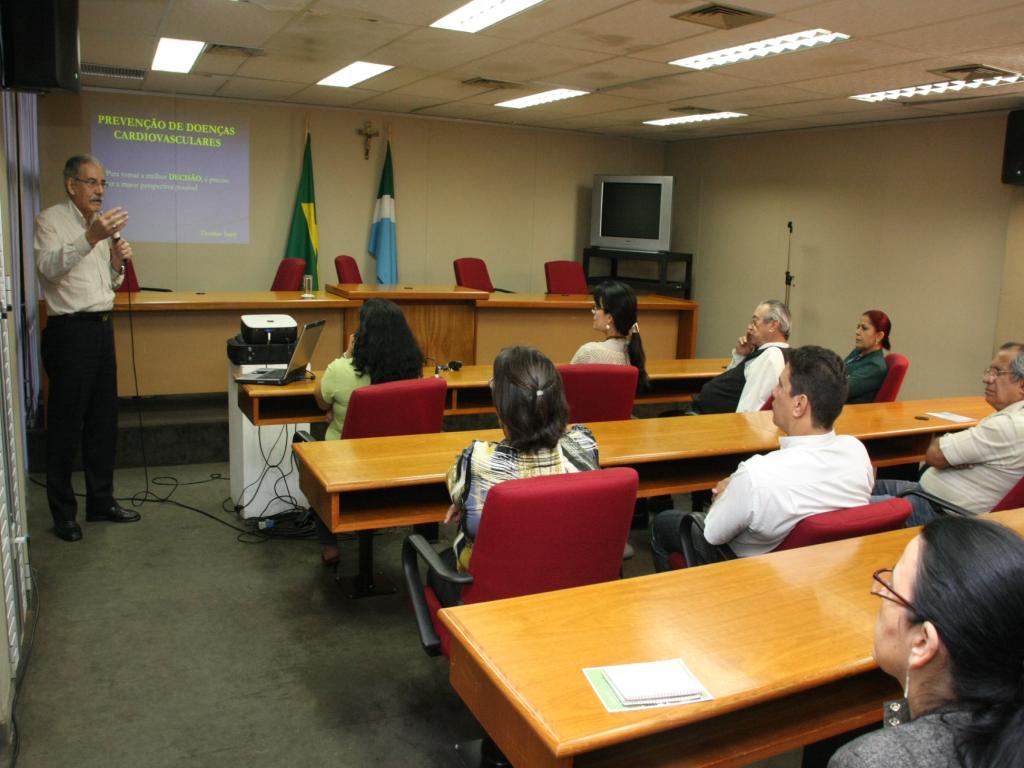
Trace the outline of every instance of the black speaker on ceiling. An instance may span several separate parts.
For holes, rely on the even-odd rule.
[[[79,73],[78,0],[0,0],[0,81],[5,89],[39,92],[58,89],[79,92]]]
[[[1007,184],[1024,185],[1024,110],[1018,110],[1008,114],[1002,173],[1002,182]]]

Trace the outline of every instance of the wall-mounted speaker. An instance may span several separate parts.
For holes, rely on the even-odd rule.
[[[79,92],[79,75],[78,0],[0,0],[0,71],[0,81],[5,89],[32,91],[47,91],[57,89]]]
[[[1007,184],[1024,185],[1024,110],[1018,110],[1008,114],[1002,171],[1002,182]]]

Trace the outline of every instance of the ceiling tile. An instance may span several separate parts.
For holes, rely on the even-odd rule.
[[[499,92],[495,89],[486,87],[464,85],[460,79],[444,76],[428,77],[395,89],[395,93],[432,97],[448,101],[456,101],[486,92]]]
[[[160,36],[187,39],[194,39],[218,43],[251,47],[261,47],[272,34],[290,22],[292,13],[285,11],[271,11],[252,3],[234,2],[211,2],[207,0],[175,0],[169,4],[168,11],[160,27]]]
[[[128,31],[133,34],[158,36],[161,20],[168,0],[79,0],[79,31],[96,30],[106,32],[110,34]]]
[[[297,92],[285,100],[290,103],[313,104],[329,106],[338,106],[347,107],[359,102],[377,95],[375,92],[357,88],[340,88],[314,85]]]
[[[81,62],[105,65],[149,69],[159,39],[154,36],[131,33],[125,33],[118,36],[118,45],[109,47],[109,32],[92,29],[79,29]]]
[[[967,51],[991,48],[1024,42],[1024,4],[1017,3],[1010,7],[977,15],[973,14],[951,21],[934,24],[922,23],[913,28],[875,37],[877,41],[904,48],[919,51],[936,56],[957,56]],[[971,4],[964,4],[965,11]],[[950,63],[970,63],[962,61]]]
[[[305,83],[297,82],[272,81],[238,77],[234,77],[227,80],[217,92],[218,96],[238,98],[248,98],[264,100],[284,100],[306,88]]]
[[[223,76],[209,75],[183,74],[151,71],[147,75],[142,86],[144,90],[172,94],[207,95],[214,95],[227,79]]]
[[[407,66],[436,71],[443,71],[492,54],[512,45],[511,41],[478,35],[469,35],[448,30],[427,28],[417,30],[397,41],[373,51],[374,61],[400,66]]]
[[[357,103],[358,108],[363,109],[407,113],[418,112],[427,107],[434,106],[444,101],[436,98],[391,92],[377,95]]]
[[[534,43],[516,44],[497,53],[454,68],[449,72],[463,78],[480,77],[516,82],[549,81],[562,73],[607,59],[605,54],[566,48],[541,45]]]

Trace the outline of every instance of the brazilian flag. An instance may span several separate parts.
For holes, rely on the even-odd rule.
[[[312,275],[314,289],[318,289],[318,270],[317,266],[318,246],[318,236],[316,219],[314,186],[311,150],[311,136],[307,133],[306,138],[302,172],[297,192],[296,201],[284,258],[299,258],[305,262],[304,274]]]

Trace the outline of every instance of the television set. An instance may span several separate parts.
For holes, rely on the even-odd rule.
[[[670,250],[673,176],[627,176],[595,175],[592,193],[591,245],[605,248],[653,252]]]

